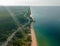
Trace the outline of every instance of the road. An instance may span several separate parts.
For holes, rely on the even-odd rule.
[[[24,33],[22,30],[24,27],[25,26],[30,23],[30,20],[28,16],[27,19],[29,20],[28,23],[27,22],[24,26],[23,24],[21,28],[20,25],[20,24],[18,20],[14,15],[9,8],[5,7],[13,19],[16,23],[18,27],[17,31],[16,29],[15,32],[12,33],[7,39],[4,43],[3,42],[1,46],[7,46],[8,42],[11,41],[11,40],[15,35],[18,31],[22,31]],[[24,17],[26,14],[25,12]]]

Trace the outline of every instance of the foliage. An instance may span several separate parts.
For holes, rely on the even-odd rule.
[[[30,20],[31,20],[29,24],[27,24],[23,29],[21,33],[21,31],[17,32],[10,42],[9,42],[7,46],[11,46],[9,45],[14,46],[30,46],[31,42],[31,36],[29,36],[30,32],[31,34],[30,27],[32,21],[32,17],[31,19],[30,17],[30,13],[31,15],[30,8],[28,7],[21,6],[23,7],[17,6],[18,7],[14,6],[8,6],[8,7],[14,15],[18,20],[21,25],[25,25],[24,24],[29,22],[29,21],[26,17],[27,17],[29,17]],[[10,14],[7,10],[7,9],[2,6],[0,8],[1,9],[0,12],[0,42],[3,42],[7,40],[7,39],[13,32],[17,30],[18,26],[17,25]],[[25,18],[24,14],[26,13],[26,16]],[[27,11],[28,11],[28,12],[27,13]]]

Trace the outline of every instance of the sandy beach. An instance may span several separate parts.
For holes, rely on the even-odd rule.
[[[33,26],[33,22],[32,21],[31,28],[31,33],[32,41],[31,46],[38,46],[36,37]],[[33,18],[31,14],[30,16]]]
[[[33,27],[31,27],[31,33],[32,41],[31,46],[38,46],[35,33]]]

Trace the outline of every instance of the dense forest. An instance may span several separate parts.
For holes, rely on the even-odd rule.
[[[30,28],[31,28],[30,26],[31,26],[31,23],[33,21],[32,18],[30,17],[30,14],[31,14],[30,7],[27,7],[27,6],[0,6],[0,45],[5,42],[7,39],[12,33],[15,32],[19,27],[22,27],[22,31],[19,31],[14,35],[14,37],[9,41],[9,43],[7,44],[7,46],[30,46],[31,45],[31,35],[30,34],[31,34]],[[25,25],[27,22],[28,24],[26,26],[23,27],[22,26]],[[13,19],[15,17],[17,20],[16,20],[16,23],[15,20]],[[18,27],[17,22],[19,22],[19,27]],[[13,14],[13,16],[11,14]],[[9,8],[7,9],[7,8]],[[9,11],[10,10],[10,12]],[[29,17],[27,18],[27,17]],[[10,12],[11,12],[11,13]],[[28,22],[29,22],[29,23]]]

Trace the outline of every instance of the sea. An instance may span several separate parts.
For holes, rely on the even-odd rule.
[[[34,29],[36,34],[36,38],[38,43],[38,46],[60,46],[60,6],[31,6],[31,13],[33,17],[34,21]]]

